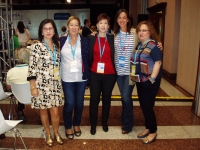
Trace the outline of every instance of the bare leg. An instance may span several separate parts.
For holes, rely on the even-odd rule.
[[[50,126],[49,121],[48,110],[46,109],[40,109],[40,115],[41,121],[43,125],[46,132],[46,134],[50,135]]]
[[[54,107],[50,108],[51,121],[54,132],[55,136],[56,135],[58,134],[59,124],[59,120],[60,120],[59,116],[58,107]]]

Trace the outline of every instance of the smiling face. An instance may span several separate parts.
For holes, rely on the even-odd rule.
[[[52,39],[52,38],[54,34],[54,29],[52,24],[50,23],[48,23],[44,25],[42,29],[42,33],[44,37],[44,39]]]
[[[78,20],[74,19],[70,21],[67,26],[68,28],[69,34],[75,36],[76,35],[77,36],[79,32],[80,28],[80,26]]]
[[[118,25],[119,25],[121,30],[126,29],[127,23],[128,22],[129,22],[128,18],[125,12],[123,12],[118,16],[117,21]]]
[[[150,38],[150,32],[148,26],[146,24],[142,24],[139,29],[138,32],[138,37],[141,41],[143,43]]]
[[[99,21],[96,25],[99,31],[99,33],[107,33],[107,32],[109,28],[108,20],[107,19],[103,19]]]

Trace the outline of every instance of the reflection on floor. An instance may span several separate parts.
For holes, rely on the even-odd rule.
[[[162,78],[160,87],[159,91],[157,95],[157,99],[162,100],[193,100],[193,96],[192,96],[188,93],[175,84],[173,80],[165,79],[167,78]],[[120,99],[120,93],[116,82],[116,84],[113,90],[112,95],[113,95],[112,98],[115,99]],[[134,99],[137,99],[137,90],[135,87],[132,94],[132,98]],[[90,92],[88,91],[90,90],[86,90],[85,94],[85,98],[89,99]]]
[[[134,124],[133,131],[128,134],[121,134],[120,122],[121,102],[118,100],[113,100],[111,106],[109,122],[109,132],[103,132],[101,124],[101,103],[99,107],[99,114],[97,132],[94,136],[90,134],[89,113],[89,101],[85,99],[81,125],[82,135],[72,140],[66,139],[64,129],[62,115],[62,106],[60,109],[60,133],[64,140],[64,145],[59,145],[55,142],[52,148],[46,147],[42,131],[42,127],[39,116],[39,111],[30,108],[30,105],[26,105],[24,112],[27,118],[27,123],[25,124],[21,123],[16,127],[21,133],[28,149],[34,149],[69,150],[134,150],[132,149],[141,150],[149,150],[153,149],[160,150],[196,150],[200,149],[200,119],[194,115],[191,110],[192,102],[192,96],[179,88],[170,84],[166,79],[162,79],[161,87],[158,96],[166,97],[180,97],[171,99],[166,98],[161,100],[158,97],[155,106],[155,112],[157,117],[158,131],[157,130],[158,135],[156,141],[148,145],[142,144],[141,140],[137,138],[137,134],[144,129],[144,119],[136,97],[133,102],[134,106]],[[12,149],[14,140],[12,132],[6,132],[6,139],[0,140],[0,149]],[[9,105],[9,100],[4,100],[0,102],[0,107],[6,119],[8,115]],[[17,149],[23,149],[23,145],[19,138],[17,138]],[[137,92],[134,89],[133,96],[137,96]],[[117,87],[114,92],[119,95]],[[15,119],[17,118],[16,112],[14,115]],[[179,98],[184,97],[183,99]]]

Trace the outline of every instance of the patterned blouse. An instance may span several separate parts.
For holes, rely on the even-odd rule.
[[[130,67],[131,69],[133,64],[135,64],[136,68],[135,70],[135,74],[139,75],[140,79],[140,82],[144,82],[147,81],[153,70],[154,65],[156,61],[162,61],[162,54],[161,50],[157,47],[157,42],[150,40],[149,42],[143,45],[139,43],[137,48],[136,49],[138,50],[134,50],[131,56],[131,60],[130,63],[131,67]],[[157,79],[161,78],[162,74],[162,69],[160,69],[158,76],[155,78]],[[132,69],[130,70],[132,73]]]
[[[57,49],[56,54],[56,64],[52,59],[52,57],[50,53],[44,44],[44,43],[38,41],[37,43],[32,44],[30,54],[29,66],[28,71],[28,76],[27,80],[35,79],[36,81],[36,88],[37,88],[39,92],[39,96],[37,97],[33,97],[31,101],[32,101],[32,103],[31,107],[34,108],[41,109],[45,109],[53,107],[57,107],[62,105],[62,98],[61,89],[62,91],[61,84],[61,80],[59,79],[55,80],[54,77],[54,71],[55,65],[59,70],[60,66],[60,53]]]

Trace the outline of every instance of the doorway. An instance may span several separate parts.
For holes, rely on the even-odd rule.
[[[165,2],[161,2],[163,3],[160,3],[151,7],[147,8],[147,9],[149,12],[149,22],[150,20],[153,24],[159,36],[163,46],[164,48],[164,37],[165,21],[165,17],[166,7],[167,3]]]

